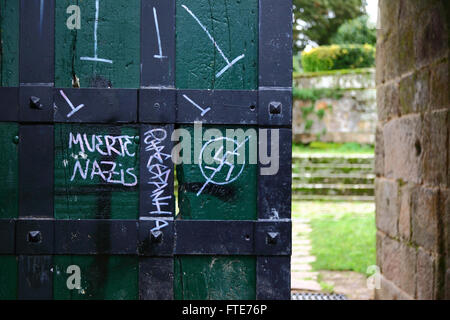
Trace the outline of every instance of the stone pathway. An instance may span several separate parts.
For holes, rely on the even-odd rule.
[[[311,243],[309,236],[312,230],[310,226],[310,219],[294,219],[293,222],[292,234],[293,240],[293,248],[291,263],[291,289],[297,291],[321,291],[321,286],[317,281],[318,273],[312,271],[311,263],[315,261],[315,257],[310,254],[311,248]]]

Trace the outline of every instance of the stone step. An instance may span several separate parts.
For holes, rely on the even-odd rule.
[[[312,267],[308,264],[299,265],[291,264],[291,271],[294,272],[305,272],[312,271]]]
[[[326,175],[333,174],[373,174],[374,170],[372,166],[338,166],[318,165],[306,167],[301,167],[293,165],[292,170],[294,174],[298,174],[311,173]]]
[[[318,174],[305,172],[303,173],[295,173],[292,175],[293,183],[323,184],[374,184],[375,176],[374,174],[354,173],[344,174],[346,173],[336,174]]]
[[[348,195],[340,196],[342,195],[335,196],[337,195],[323,195],[303,194],[299,194],[293,193],[292,200],[297,201],[328,201],[351,202],[372,202],[375,200],[374,196],[358,195]]]
[[[293,256],[292,256],[291,260],[291,264],[294,265],[298,265],[309,264],[316,261],[316,257],[312,256],[299,257]]]
[[[300,239],[297,237],[293,236],[293,240],[292,242],[293,246],[299,245],[301,246],[305,246],[303,245],[309,246],[311,245],[311,241],[308,238]]]
[[[351,196],[355,195],[360,196],[373,196],[375,188],[373,184],[354,184],[356,185],[348,184],[294,184],[292,187],[294,195],[320,195],[343,196]]]
[[[311,280],[291,280],[291,289],[294,290],[302,290],[309,291],[320,292],[322,289],[320,285],[317,281]]]
[[[318,272],[312,271],[306,271],[304,272],[292,272],[291,275],[291,279],[304,280],[316,280],[319,274]]]
[[[339,155],[313,154],[293,154],[292,158],[294,163],[307,163],[311,164],[318,163],[324,163],[337,164],[341,163],[350,164],[373,164],[375,159],[374,155],[365,154],[355,155],[347,155],[343,154]]]
[[[308,249],[310,250],[297,250],[293,249],[292,254],[292,258],[303,258],[311,256],[311,251],[309,247]]]

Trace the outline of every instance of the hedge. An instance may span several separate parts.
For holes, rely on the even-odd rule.
[[[375,66],[375,48],[372,46],[367,44],[365,45],[339,45],[323,46],[311,49],[303,52],[301,57],[302,61],[302,65],[305,72],[312,72],[333,70],[346,69],[366,68]]]

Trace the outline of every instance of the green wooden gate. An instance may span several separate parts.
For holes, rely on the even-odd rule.
[[[291,208],[291,88],[292,4],[290,0],[168,0],[0,0],[1,53],[0,106],[0,172],[4,182],[0,186],[0,299],[290,299]],[[267,174],[268,161],[267,143],[278,151],[279,170]]]

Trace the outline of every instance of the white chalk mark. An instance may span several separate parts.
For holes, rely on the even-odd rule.
[[[212,108],[208,107],[205,109],[204,109],[201,107],[187,96],[185,95],[183,95],[184,98],[201,111],[202,111],[201,115],[202,117],[208,113],[211,109]]]
[[[154,19],[157,36],[158,39],[159,53],[158,55],[154,55],[154,58],[161,59],[167,58],[167,56],[164,56],[162,51],[162,47],[160,33],[158,19],[156,9],[157,8],[153,7]]]
[[[69,118],[75,114],[77,112],[83,108],[86,105],[82,104],[76,107],[75,108],[73,104],[70,100],[65,94],[62,89],[61,91],[60,89],[60,93],[61,95],[65,100],[71,108],[72,110],[67,116],[67,118]]]
[[[220,77],[237,62],[245,57],[245,53],[240,56],[236,58],[231,62],[229,60],[223,52],[213,37],[202,23],[188,7],[184,5],[181,6],[196,20],[196,21],[207,35],[214,45],[226,63],[227,65],[220,72],[216,74],[216,78]]]
[[[216,73],[216,78],[218,78],[236,63],[240,60],[244,58],[245,56],[244,54],[236,58],[230,63],[226,66],[217,74]]]
[[[229,184],[237,180],[242,173],[245,166],[245,162],[242,166],[240,171],[234,178],[230,180],[232,171],[234,170],[234,166],[227,161],[227,159],[230,155],[235,156],[240,155],[237,152],[241,147],[245,145],[248,140],[252,137],[250,136],[245,139],[242,143],[238,145],[236,141],[228,138],[218,138],[210,141],[204,145],[201,151],[199,159],[199,164],[201,171],[202,175],[207,179],[205,183],[202,187],[197,194],[199,197],[208,184],[212,183],[218,185],[224,185]],[[211,177],[207,178],[201,166],[202,158],[204,152],[207,145],[211,143],[220,140],[232,141],[238,146],[231,152],[227,151],[225,155],[220,159],[213,158],[216,160],[219,160],[219,166],[212,171]],[[226,181],[222,183],[216,182],[213,180],[215,175],[222,170],[225,164],[231,167],[227,175]],[[211,166],[207,168],[212,169]]]
[[[81,57],[80,60],[88,61],[103,62],[112,64],[114,62],[111,60],[105,59],[94,57]]]
[[[40,0],[40,24],[39,29],[40,27],[39,31],[40,29],[40,35],[42,35],[43,20],[44,12],[44,0]]]
[[[96,9],[94,27],[94,57],[81,57],[80,60],[89,61],[102,62],[111,64],[114,62],[111,60],[98,58],[98,37],[97,35],[98,31],[99,11],[99,0],[96,0]]]

